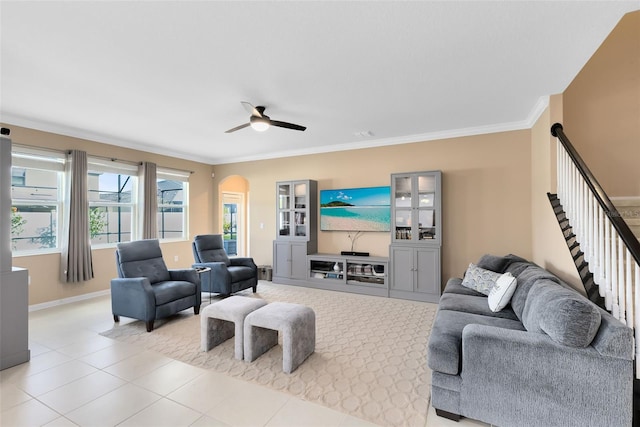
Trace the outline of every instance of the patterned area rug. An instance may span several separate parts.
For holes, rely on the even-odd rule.
[[[430,373],[426,365],[426,346],[438,305],[432,304],[283,285],[260,281],[256,295],[248,290],[236,294],[264,299],[269,302],[277,301],[297,303],[312,307],[316,314],[316,351],[292,374],[282,373],[282,351],[280,346],[276,346],[252,363],[234,360],[233,338],[208,352],[200,352],[200,317],[188,310],[167,319],[156,321],[154,332],[147,333],[143,322],[138,321],[116,326],[100,335],[114,339],[138,344],[179,361],[224,373],[243,380],[255,382],[381,425],[396,426],[425,426],[430,396]],[[210,304],[208,299],[203,296],[203,306]]]

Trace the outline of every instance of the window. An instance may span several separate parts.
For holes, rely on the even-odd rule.
[[[91,245],[111,244],[136,240],[137,203],[137,166],[121,162],[89,157],[88,162],[89,210]]]
[[[12,153],[11,188],[12,205],[11,224],[11,240],[12,250],[18,254],[22,252],[45,252],[59,249],[59,226],[62,222],[62,187],[65,157],[63,153],[52,152],[14,145]]]
[[[188,184],[189,172],[185,172],[162,168],[157,168],[157,197],[158,213],[157,219],[158,235],[159,239],[188,239],[188,214],[187,210],[188,206]]]

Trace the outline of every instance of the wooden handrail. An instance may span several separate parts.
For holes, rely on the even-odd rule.
[[[621,216],[607,195],[604,190],[571,143],[568,137],[566,136],[560,123],[555,123],[551,128],[551,135],[558,138],[586,183],[591,190],[595,198],[610,220],[623,242],[638,265],[640,265],[640,240],[635,236]]]

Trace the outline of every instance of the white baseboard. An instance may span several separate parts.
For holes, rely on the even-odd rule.
[[[96,298],[101,296],[110,295],[110,289],[101,291],[79,295],[74,297],[66,298],[61,299],[33,305],[29,305],[29,312],[36,311],[53,307],[72,303],[85,300]]]

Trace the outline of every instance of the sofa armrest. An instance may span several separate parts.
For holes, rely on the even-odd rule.
[[[198,275],[194,267],[187,269],[169,269],[170,279],[176,281],[185,281],[193,283],[199,283],[200,281]]]
[[[195,306],[199,308],[201,304],[201,297],[202,287],[200,275],[196,272],[195,268],[190,268],[186,269],[169,269],[169,272],[171,280],[180,281],[184,281],[196,284],[196,301]]]
[[[202,277],[205,281],[206,276],[210,280],[210,284],[203,283],[202,288],[205,292],[218,292],[224,294],[230,294],[231,290],[231,275],[227,269],[227,265],[223,262],[205,262],[201,263],[195,263],[191,266],[195,268],[200,267],[207,267],[211,269],[210,274]]]
[[[472,324],[464,328],[462,336],[462,377],[461,406],[466,416],[499,425],[604,425],[631,425],[632,411],[633,361],[603,356],[592,347],[576,348],[558,344],[545,334],[499,328],[491,326]]]
[[[231,265],[236,266],[243,266],[252,268],[255,272],[257,275],[257,266],[254,261],[253,258],[245,257],[236,257],[234,258],[230,258]]]
[[[135,318],[146,321],[154,320],[156,303],[154,293],[148,278],[143,277],[137,278],[117,278],[111,279],[111,291],[112,311],[114,315],[120,315]]]

